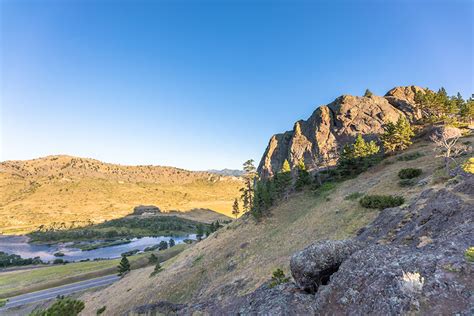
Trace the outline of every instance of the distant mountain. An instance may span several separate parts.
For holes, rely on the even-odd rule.
[[[207,172],[214,174],[226,176],[230,176],[239,177],[243,175],[245,173],[241,170],[233,169],[229,169],[225,168],[227,169],[217,170],[215,169],[207,170]]]
[[[138,205],[155,205],[165,212],[171,210],[185,211],[198,208],[210,209],[230,216],[233,199],[240,194],[241,180],[236,178],[207,172],[196,172],[171,167],[153,166],[128,166],[106,163],[93,159],[59,155],[23,161],[5,161],[0,164],[0,231],[5,234],[28,232],[41,225],[47,225],[60,223],[81,225],[90,222],[99,222],[109,219],[121,217],[133,212],[133,208]]]
[[[312,170],[334,165],[337,160],[340,149],[347,143],[353,141],[357,134],[361,134],[368,138],[376,138],[383,130],[383,125],[388,121],[396,121],[400,115],[406,116],[411,121],[421,118],[421,110],[415,105],[414,98],[416,92],[422,92],[426,91],[418,86],[394,87],[384,97],[378,96],[362,97],[347,95],[342,95],[329,104],[318,107],[308,119],[297,121],[291,131],[273,135],[270,140],[258,167],[259,174],[263,177],[271,176],[281,168],[285,159],[294,167],[302,158],[308,169]]]

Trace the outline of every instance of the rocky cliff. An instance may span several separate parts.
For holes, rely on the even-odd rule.
[[[276,171],[280,170],[285,159],[287,159],[292,167],[303,158],[309,171],[330,166],[336,163],[339,151],[344,144],[353,140],[357,134],[363,134],[369,139],[376,138],[383,130],[383,125],[388,121],[396,121],[400,115],[405,115],[411,122],[421,118],[421,111],[416,106],[414,101],[415,93],[424,89],[416,86],[395,87],[383,97],[378,96],[364,97],[345,95],[339,97],[330,104],[318,107],[308,119],[297,121],[292,130],[272,136],[258,167],[259,174],[263,177],[271,177]]]

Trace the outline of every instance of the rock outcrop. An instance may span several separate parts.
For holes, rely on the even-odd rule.
[[[331,275],[336,272],[343,261],[360,248],[358,244],[351,240],[345,240],[341,241],[325,241],[314,244],[293,255],[290,262],[291,272],[294,279],[299,288],[310,293],[315,293],[321,285],[326,285]]]
[[[404,115],[411,121],[416,121],[422,117],[421,110],[416,107],[414,99],[416,93],[424,89],[414,86],[398,87],[391,90],[383,97],[376,96],[366,97],[360,97],[344,95],[329,104],[318,107],[313,113],[308,120],[301,120],[295,123],[293,130],[272,136],[257,169],[261,177],[270,177],[281,168],[286,158],[292,167],[303,159],[308,169],[313,170],[333,166],[337,161],[338,153],[344,144],[352,141],[359,133],[370,139],[375,139],[383,130],[383,125],[388,121],[396,121],[400,115]]]

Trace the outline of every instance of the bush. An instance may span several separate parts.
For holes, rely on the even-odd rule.
[[[270,287],[274,287],[281,284],[286,283],[289,281],[289,278],[285,276],[284,272],[280,269],[279,268],[273,272],[272,278],[272,282],[270,283]]]
[[[407,187],[414,186],[416,183],[417,182],[413,180],[415,179],[403,179],[399,181],[399,185],[402,187]]]
[[[419,152],[413,152],[415,153],[410,153],[399,156],[397,158],[398,161],[408,161],[415,160],[425,155]]]
[[[413,168],[408,168],[404,169],[401,169],[398,174],[399,178],[402,179],[412,179],[417,177],[421,175],[422,174],[422,170],[421,169]]]
[[[5,306],[8,301],[8,299],[0,299],[0,307],[1,307]]]
[[[364,195],[363,193],[358,192],[354,192],[346,196],[345,197],[344,199],[347,200],[356,200]]]
[[[465,252],[465,257],[468,262],[474,262],[474,247],[469,247]]]
[[[99,315],[100,315],[106,310],[106,306],[105,306],[101,307],[101,308],[97,310],[96,314]]]
[[[53,262],[53,264],[65,264],[69,262],[62,259],[58,258],[59,259],[55,259]]]
[[[29,315],[36,316],[75,316],[79,314],[84,308],[84,302],[79,300],[75,300],[70,298],[59,298],[55,303],[45,310],[41,310],[34,312]]]
[[[359,201],[360,205],[366,208],[384,209],[385,208],[394,207],[402,205],[405,201],[403,197],[399,196],[381,195],[368,195],[364,197]]]

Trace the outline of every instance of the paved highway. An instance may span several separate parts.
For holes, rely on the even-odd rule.
[[[6,305],[4,307],[0,308],[0,312],[8,309],[13,307],[17,307],[26,304],[38,302],[49,299],[55,298],[59,295],[68,295],[76,292],[81,291],[88,289],[108,285],[120,279],[117,275],[110,275],[106,276],[61,286],[39,291],[17,296],[10,298]]]

